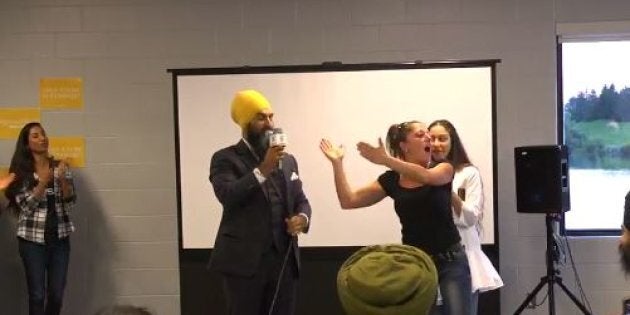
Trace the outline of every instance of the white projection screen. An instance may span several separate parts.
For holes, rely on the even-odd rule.
[[[297,158],[305,192],[313,209],[310,232],[300,236],[300,245],[305,247],[360,246],[387,243],[399,243],[401,238],[400,225],[390,198],[368,208],[342,211],[336,196],[331,166],[318,147],[321,138],[327,138],[346,147],[345,168],[351,186],[358,187],[375,180],[386,168],[374,165],[360,157],[355,146],[360,140],[376,144],[379,137],[384,138],[390,124],[413,120],[429,123],[437,119],[448,119],[456,126],[472,161],[481,171],[484,188],[483,244],[494,244],[496,231],[495,94],[495,60],[418,64],[358,64],[352,65],[330,64],[303,66],[253,67],[193,69],[172,69],[175,110],[180,249],[212,249],[223,209],[215,197],[209,178],[209,163],[213,153],[240,140],[240,128],[230,119],[230,103],[236,91],[243,89],[260,90],[269,100],[275,113],[275,126],[283,129],[289,140],[287,150]]]

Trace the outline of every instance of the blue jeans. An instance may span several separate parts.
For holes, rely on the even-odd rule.
[[[62,306],[63,294],[66,283],[66,277],[68,268],[70,247],[69,238],[65,238],[60,240],[55,238],[44,245],[18,238],[19,242],[19,251],[24,267],[26,275],[29,299],[29,315],[59,315]]]
[[[472,288],[470,271],[467,258],[464,249],[458,251],[448,259],[434,259],[438,272],[439,285],[443,301],[441,306],[433,306],[431,313],[433,315],[467,315],[472,314]]]

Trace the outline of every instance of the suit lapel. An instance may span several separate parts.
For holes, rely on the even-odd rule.
[[[236,144],[235,149],[236,153],[240,156],[241,161],[247,166],[249,170],[252,170],[257,167],[258,163],[257,158],[250,150],[246,143],[242,139]]]
[[[282,159],[283,166],[282,171],[284,179],[285,185],[285,198],[288,214],[292,215],[294,210],[293,207],[293,203],[292,194],[290,193],[291,189],[291,175],[293,172],[293,168],[291,162],[290,164],[290,159],[285,156]]]

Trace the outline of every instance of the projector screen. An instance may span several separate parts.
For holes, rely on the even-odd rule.
[[[448,119],[456,126],[471,159],[481,172],[484,188],[483,244],[495,243],[496,204],[495,199],[495,114],[494,69],[496,61],[421,64],[381,64],[185,69],[168,70],[173,73],[176,129],[177,181],[181,249],[212,248],[223,208],[216,198],[208,178],[210,160],[213,153],[240,140],[242,130],[230,119],[230,103],[236,91],[244,89],[259,89],[268,99],[273,107],[275,126],[283,129],[288,138],[287,150],[297,158],[304,189],[313,209],[309,234],[300,235],[300,245],[315,247],[338,246],[361,246],[386,243],[399,243],[401,239],[400,225],[390,198],[368,208],[342,211],[336,196],[330,163],[318,149],[320,138],[327,138],[346,147],[345,167],[350,185],[356,188],[373,181],[387,169],[362,159],[354,147],[358,141],[366,141],[376,144],[380,136],[385,140],[386,131],[391,124],[417,119],[428,124],[437,119]]]

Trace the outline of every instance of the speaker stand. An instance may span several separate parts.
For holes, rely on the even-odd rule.
[[[549,315],[555,315],[555,309],[554,284],[557,284],[568,296],[577,307],[581,310],[583,314],[592,315],[581,302],[577,298],[574,294],[572,294],[562,281],[562,278],[559,276],[560,272],[555,265],[557,258],[554,252],[554,248],[556,245],[553,236],[553,223],[559,214],[546,213],[546,262],[547,274],[543,276],[538,284],[531,293],[529,293],[523,302],[515,312],[515,315],[520,314],[530,303],[536,296],[539,291],[546,285],[548,286],[548,297]]]

